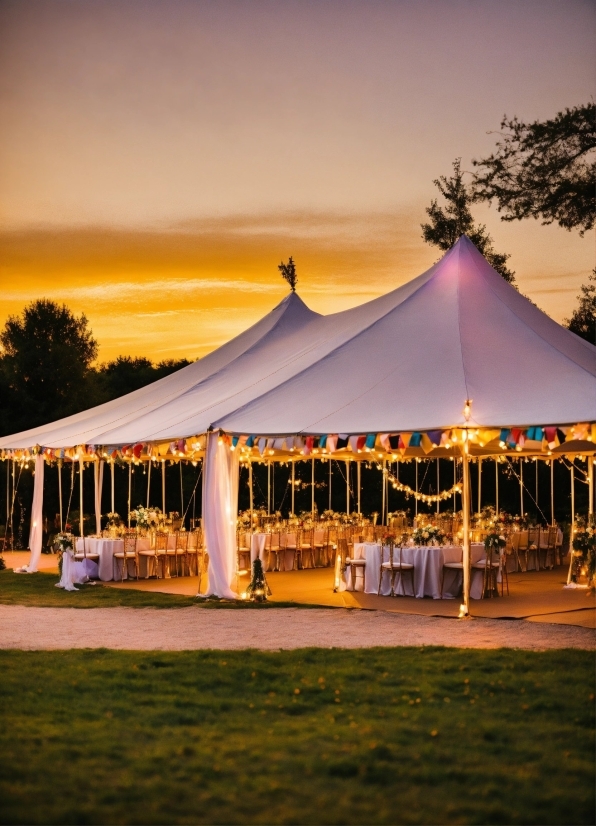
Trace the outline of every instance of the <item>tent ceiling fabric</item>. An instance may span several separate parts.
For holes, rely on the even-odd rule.
[[[439,429],[466,425],[462,409],[467,398],[473,400],[470,426],[493,427],[569,424],[596,420],[596,348],[558,325],[501,278],[466,237],[462,237],[444,257],[425,273],[384,296],[347,311],[326,316],[311,312],[293,292],[252,328],[198,362],[154,384],[105,405],[35,430],[0,439],[0,448],[17,448],[40,444],[50,447],[67,447],[85,443],[114,445],[188,437],[217,428],[236,433],[266,435],[386,432]]]

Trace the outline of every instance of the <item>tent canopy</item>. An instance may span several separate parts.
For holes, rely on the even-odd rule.
[[[444,257],[425,273],[384,296],[344,312],[322,317],[308,309],[293,292],[259,323],[197,363],[125,397],[55,423],[0,440],[0,448],[17,448],[40,444],[51,447],[66,447],[84,443],[117,445],[188,437],[218,428],[235,433],[267,435],[385,432],[438,429],[461,426],[500,427],[577,423],[596,419],[596,348],[558,325],[502,279],[466,237],[462,237]],[[467,399],[472,401],[469,423],[462,412]]]

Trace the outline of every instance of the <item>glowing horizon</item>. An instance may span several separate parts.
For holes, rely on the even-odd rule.
[[[502,114],[541,119],[588,99],[593,89],[594,8],[587,2],[463,2],[304,2],[172,2],[86,3],[33,0],[26,5],[8,1],[0,7],[0,115],[3,127],[0,145],[0,324],[35,298],[53,298],[86,315],[100,346],[100,362],[120,355],[199,358],[266,314],[287,292],[276,265],[291,254],[298,264],[298,293],[316,312],[333,313],[384,293],[426,270],[441,254],[419,237],[426,207],[437,194],[431,180],[450,173],[453,159],[462,156],[464,169],[492,148]],[[490,229],[497,251],[509,252],[520,289],[559,322],[572,313],[580,287],[593,267],[593,239],[535,222],[502,223],[494,209],[479,205],[473,214]]]

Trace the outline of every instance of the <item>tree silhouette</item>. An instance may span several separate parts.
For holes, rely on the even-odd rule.
[[[426,212],[430,219],[429,223],[420,225],[423,231],[422,237],[428,243],[436,246],[445,251],[449,250],[464,233],[471,240],[492,266],[507,282],[515,285],[515,273],[506,266],[509,255],[495,252],[492,240],[484,225],[475,225],[471,211],[472,195],[464,183],[460,157],[453,162],[454,175],[450,178],[443,176],[433,181],[446,201],[445,206],[440,206],[435,198]]]
[[[531,217],[542,220],[543,224],[557,223],[568,230],[578,229],[581,235],[593,227],[596,219],[596,200],[594,196],[594,182],[596,174],[596,104],[592,102],[559,112],[554,118],[543,122],[537,121],[527,124],[515,118],[511,119],[503,118],[496,151],[487,158],[473,161],[478,170],[473,182],[474,200],[495,201],[504,221],[511,221]]]
[[[288,282],[292,292],[295,292],[297,281],[297,276],[295,264],[292,257],[290,257],[286,265],[283,261],[277,266],[283,278]]]
[[[566,325],[570,330],[591,343],[596,345],[596,267],[588,279],[590,283],[581,286],[581,293],[578,297],[578,306],[572,315],[571,319],[565,321]]]

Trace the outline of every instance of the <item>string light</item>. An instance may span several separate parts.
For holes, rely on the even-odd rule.
[[[461,494],[462,488],[462,484],[456,483],[451,489],[443,491],[438,494],[426,494],[416,491],[407,485],[402,483],[387,469],[386,474],[394,489],[403,492],[408,496],[412,496],[418,500],[427,503],[434,503],[448,499],[457,493]]]

